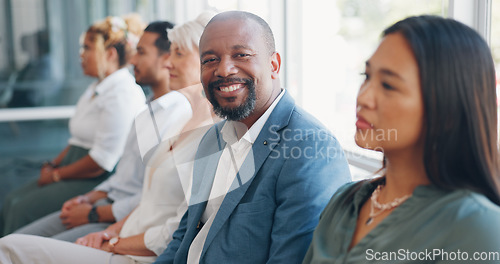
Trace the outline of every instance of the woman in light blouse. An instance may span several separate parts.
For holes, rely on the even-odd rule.
[[[409,17],[386,29],[380,45],[366,64],[365,80],[360,89],[357,99],[356,143],[363,148],[382,151],[384,155],[383,177],[345,185],[333,197],[323,213],[303,263],[437,263],[454,263],[461,259],[465,263],[500,263],[498,252],[500,245],[500,210],[497,135],[497,106],[495,84],[495,69],[488,45],[474,30],[454,20],[431,16]]]
[[[135,44],[145,27],[138,15],[131,15],[124,18],[116,17],[109,17],[89,27],[84,36],[83,44],[81,52],[81,65],[85,75],[98,78],[96,82],[92,83],[79,99],[74,116],[70,119],[69,126],[71,137],[66,148],[54,159],[50,162],[45,163],[41,169],[39,178],[10,193],[4,203],[1,227],[4,236],[41,217],[58,210],[65,201],[75,196],[88,191],[107,178],[113,170],[123,151],[127,135],[136,112],[145,102],[145,97],[141,87],[136,84],[135,80],[126,67],[129,59],[135,50]]]

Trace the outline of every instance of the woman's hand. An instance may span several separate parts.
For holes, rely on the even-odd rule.
[[[112,251],[111,244],[110,246],[109,241],[104,241],[106,242],[102,243],[100,250],[101,248],[101,250],[113,253]]]
[[[106,242],[108,241],[113,237],[119,236],[118,235],[118,233],[113,229],[108,228],[106,230],[89,234],[83,237],[77,239],[75,243],[81,245],[98,249],[101,249],[107,251],[105,246],[110,243]]]

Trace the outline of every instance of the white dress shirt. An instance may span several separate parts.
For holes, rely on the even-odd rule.
[[[138,135],[138,142],[140,154],[144,162],[147,163],[148,156],[152,154],[160,142],[167,140],[178,135],[193,115],[191,104],[184,95],[177,91],[172,91],[151,102],[136,116],[135,120],[136,124],[135,128]]]
[[[219,160],[207,205],[201,219],[203,226],[191,244],[189,249],[187,263],[192,264],[199,263],[204,244],[213,221],[223,201],[225,196],[230,190],[236,177],[239,170],[246,158],[248,162],[254,163],[249,159],[253,159],[252,146],[270,115],[284,94],[284,89],[279,95],[261,117],[246,131],[246,126],[239,122],[231,121],[227,121],[221,131],[222,137],[226,144]],[[243,135],[240,140],[238,135]]]
[[[95,190],[107,192],[109,198],[113,199],[112,210],[114,217],[118,221],[132,212],[138,205],[141,199],[142,189],[147,161],[143,161],[144,155],[151,149],[153,149],[159,145],[158,137],[168,139],[174,135],[179,133],[193,115],[190,103],[182,94],[176,91],[172,91],[148,103],[136,117],[132,129],[130,130],[124,152],[117,166],[116,171],[110,178],[96,187]],[[171,115],[167,117],[167,113]]]
[[[172,235],[177,228],[180,221],[187,208],[187,204],[182,181],[189,179],[192,174],[195,153],[199,143],[207,129],[193,133],[187,138],[181,142],[176,142],[174,148],[170,150],[174,139],[162,142],[150,159],[145,175],[142,193],[142,197],[139,205],[130,215],[125,222],[119,234],[120,237],[127,237],[139,234],[144,233],[144,242],[147,248],[159,255],[165,250],[168,244],[172,239]],[[150,257],[134,256],[130,255],[129,257],[139,262],[144,263],[154,262],[157,257]]]
[[[167,95],[185,96],[191,108],[190,117],[183,120],[178,120],[182,115],[169,108],[167,101],[159,100],[157,105],[150,108],[154,109],[154,118],[150,124],[160,131],[165,130],[161,143],[147,152],[144,158],[147,159],[141,200],[137,208],[129,215],[120,232],[120,237],[127,237],[144,233],[144,243],[147,248],[159,255],[165,250],[179,224],[182,217],[187,209],[187,202],[190,192],[194,160],[198,146],[204,134],[218,120],[212,116],[212,108],[209,102],[202,95],[202,86],[200,85],[185,88],[184,93],[171,92]],[[155,261],[156,257],[135,256],[127,256],[139,263],[150,263]],[[172,131],[177,131],[177,136],[161,122],[171,118],[175,125],[171,127]],[[142,119],[144,125],[149,123]],[[176,126],[184,126],[180,129]],[[141,141],[139,136],[139,146]],[[165,111],[162,115],[161,111]]]
[[[130,129],[136,112],[145,104],[145,97],[141,87],[137,85],[133,76],[129,73],[128,69],[124,68],[113,73],[101,81],[91,84],[80,98],[77,104],[74,116],[70,119],[69,126],[71,137],[68,144],[88,149],[90,157],[103,169],[111,172],[122,154],[127,137],[127,133]]]
[[[94,188],[94,190],[106,192],[108,197],[114,201],[112,205],[112,212],[115,219],[119,221],[130,213],[139,204],[144,175],[145,167],[140,156],[135,129],[135,122],[129,133],[122,157],[118,163],[116,168],[116,172],[105,181]]]

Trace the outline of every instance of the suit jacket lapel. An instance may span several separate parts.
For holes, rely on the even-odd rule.
[[[256,174],[270,154],[279,142],[281,137],[278,132],[287,126],[295,104],[290,95],[286,92],[278,103],[266,122],[254,143],[250,152],[241,167],[236,178],[232,184],[231,191],[225,197],[209,231],[203,249],[200,260],[203,258],[206,251],[217,234],[228,219],[246,192],[253,180]],[[238,175],[244,185],[239,186]]]
[[[210,138],[215,138],[218,144],[213,144],[212,142],[208,142],[200,146],[196,155],[193,170],[193,183],[191,189],[191,194],[189,202],[189,206],[208,201],[211,189],[206,186],[212,186],[219,160],[226,143],[222,139],[220,136],[220,128],[224,126],[224,122],[215,125],[213,129],[209,130],[208,135],[204,138],[212,139]]]
[[[218,144],[213,144],[209,142],[200,147],[196,155],[193,171],[193,185],[191,191],[191,196],[189,199],[189,207],[190,212],[188,216],[188,226],[197,226],[206,207],[208,199],[210,194],[211,188],[207,188],[207,186],[212,186],[219,160],[226,143],[222,139],[220,136],[220,129],[224,124],[226,122],[222,122],[215,125],[213,129],[206,133],[210,133],[213,135],[207,135],[206,138],[216,138]]]

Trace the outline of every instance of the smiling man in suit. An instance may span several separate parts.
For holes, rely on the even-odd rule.
[[[334,137],[315,119],[297,106],[287,91],[280,88],[279,74],[281,63],[280,55],[276,52],[273,34],[268,24],[258,16],[247,12],[231,11],[216,15],[207,25],[200,41],[201,77],[205,92],[216,113],[227,120],[217,124],[206,133],[198,148],[193,174],[193,181],[189,206],[171,242],[155,263],[300,263],[308,247],[321,212],[332,195],[339,187],[350,180],[349,170],[343,151]]]

